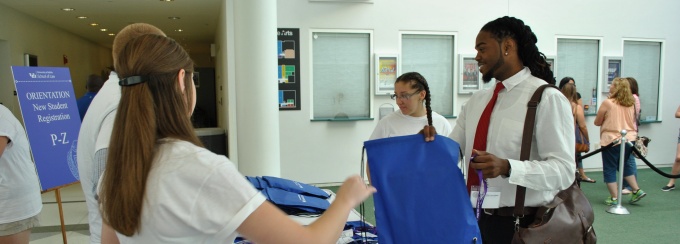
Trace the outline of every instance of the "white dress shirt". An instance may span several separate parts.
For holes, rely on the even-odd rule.
[[[500,207],[510,207],[515,205],[516,184],[527,188],[525,206],[530,207],[540,206],[552,201],[558,191],[568,188],[573,182],[575,178],[575,142],[574,125],[570,104],[558,89],[548,88],[544,90],[541,101],[537,109],[530,160],[526,161],[519,161],[523,128],[529,100],[537,88],[546,82],[532,75],[527,67],[503,82],[505,89],[501,90],[491,116],[487,142],[487,152],[509,160],[512,170],[509,178],[499,177],[488,179],[489,187],[498,187],[501,192]],[[449,137],[460,143],[461,147],[467,158],[471,156],[477,125],[483,111],[493,94],[493,88],[474,93],[459,114],[453,130]]]

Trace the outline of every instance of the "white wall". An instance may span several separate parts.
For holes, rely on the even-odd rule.
[[[278,28],[300,28],[302,109],[298,111],[280,111],[281,164],[282,176],[308,183],[324,183],[341,182],[346,176],[360,172],[360,150],[376,124],[378,120],[347,122],[311,122],[310,61],[309,29],[343,29],[374,30],[374,52],[394,53],[399,51],[399,31],[450,31],[458,33],[458,53],[474,54],[474,40],[481,27],[489,21],[505,15],[517,17],[525,21],[537,35],[539,50],[550,55],[556,54],[556,35],[592,36],[604,38],[601,56],[622,55],[622,38],[652,38],[665,40],[663,83],[661,98],[663,123],[641,125],[640,132],[653,138],[649,160],[656,165],[669,164],[673,162],[677,140],[676,134],[680,121],[672,116],[680,102],[676,93],[680,90],[680,84],[671,81],[673,77],[680,77],[680,71],[671,65],[679,62],[680,33],[676,31],[673,23],[680,23],[680,17],[675,13],[680,7],[680,2],[659,0],[622,2],[613,0],[601,1],[547,1],[535,0],[513,1],[494,0],[480,1],[447,0],[435,1],[411,0],[375,0],[373,4],[357,3],[338,3],[278,0]],[[384,96],[374,96],[372,107],[374,118],[381,103],[394,103]],[[599,154],[584,161],[586,168],[602,168]],[[592,140],[599,140],[599,128],[592,124],[594,117],[587,117]],[[468,99],[469,95],[457,96],[454,107],[458,109]],[[455,119],[450,119],[451,124],[455,124]]]
[[[38,56],[38,66],[69,67],[76,96],[82,96],[85,92],[85,85],[88,74],[98,74],[112,63],[110,49],[100,46],[49,24],[30,17],[4,5],[0,5],[0,40],[4,40],[5,44],[0,53],[0,64],[0,85],[0,101],[13,111],[15,115],[20,118],[20,111],[17,99],[13,96],[14,86],[10,66],[24,66],[24,53],[29,53]],[[62,63],[63,55],[68,56],[68,64]]]

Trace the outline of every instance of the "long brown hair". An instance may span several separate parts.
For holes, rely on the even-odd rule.
[[[115,64],[117,62],[117,58],[120,52],[130,40],[142,35],[147,34],[155,34],[159,35],[166,36],[164,32],[158,28],[152,25],[145,23],[134,23],[125,27],[119,31],[114,39],[112,47],[112,55],[114,63],[114,69],[116,69]]]
[[[140,229],[140,223],[147,179],[157,152],[156,147],[162,138],[172,138],[186,141],[201,146],[190,121],[190,116],[194,99],[192,82],[193,62],[183,48],[172,39],[159,35],[149,34],[132,39],[121,51],[116,64],[119,77],[124,78],[135,76],[144,77],[143,83],[122,87],[120,100],[113,128],[106,167],[103,177],[100,198],[102,205],[102,217],[116,231],[127,236],[131,236]],[[184,83],[185,91],[181,90],[178,82],[180,69],[185,69]]]
[[[570,102],[577,103],[578,99],[576,88],[574,84],[570,83],[567,83],[562,86],[561,91],[566,97]]]
[[[616,77],[612,82],[613,87],[610,92],[609,98],[613,99],[617,104],[627,107],[633,106],[635,102],[634,98],[631,91],[630,84],[626,78]]]

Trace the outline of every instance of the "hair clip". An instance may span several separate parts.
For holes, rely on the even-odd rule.
[[[128,77],[121,79],[120,78],[119,85],[122,86],[130,86],[142,83],[148,80],[148,77],[146,76],[130,76],[132,77]]]

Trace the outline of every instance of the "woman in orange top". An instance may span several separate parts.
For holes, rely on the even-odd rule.
[[[626,140],[634,142],[637,136],[635,114],[635,109],[633,105],[635,101],[631,91],[629,82],[624,78],[617,77],[613,81],[610,88],[610,96],[601,104],[594,122],[595,126],[600,126],[600,141],[601,145],[608,145],[621,137],[620,131],[627,130]],[[611,196],[605,200],[605,204],[610,205],[614,205],[618,203],[618,187],[616,179],[616,173],[619,167],[620,153],[620,143],[612,147],[603,149],[602,151],[603,171],[604,179]],[[625,180],[629,183],[633,190],[629,203],[637,202],[647,194],[639,188],[635,176],[635,160],[630,157],[632,150],[630,146],[625,146],[624,170],[623,175]]]

